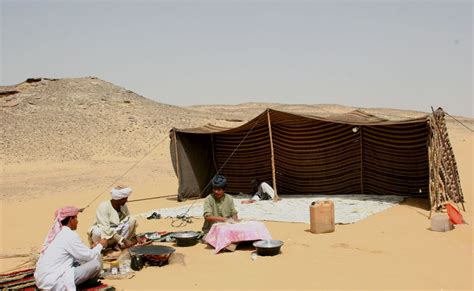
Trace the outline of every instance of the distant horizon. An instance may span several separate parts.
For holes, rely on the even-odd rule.
[[[467,0],[451,1],[327,1],[192,1],[123,1],[115,3],[87,1],[75,2],[26,0],[22,1],[0,0],[1,26],[0,85],[14,85],[32,77],[55,78],[78,78],[82,76],[93,76],[122,87],[160,103],[179,106],[258,103],[301,104],[335,104],[359,108],[380,108],[431,112],[431,106],[444,108],[447,113],[474,118],[472,72],[472,17],[473,3]]]
[[[364,109],[379,110],[377,109],[386,110],[399,110],[417,112],[427,113],[427,114],[431,113],[431,106],[432,106],[435,111],[437,108],[442,106],[430,105],[429,110],[421,110],[406,108],[380,107],[353,106],[344,104],[336,103],[295,103],[273,102],[269,102],[251,101],[236,103],[205,103],[186,105],[179,105],[162,102],[136,92],[118,84],[103,79],[95,76],[71,77],[64,78],[56,77],[30,77],[20,82],[15,84],[1,85],[6,87],[13,86],[26,82],[27,79],[35,79],[39,78],[44,79],[79,79],[92,78],[99,79],[130,91],[140,96],[152,101],[163,104],[181,107],[206,106],[235,106],[249,104],[273,104],[280,105],[303,106],[307,105],[310,106],[336,106],[356,108]],[[469,116],[456,115],[470,118],[474,118]],[[451,113],[443,108],[448,114],[452,114]]]

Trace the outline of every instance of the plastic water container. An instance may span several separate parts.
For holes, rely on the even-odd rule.
[[[313,202],[310,207],[310,231],[313,233],[327,233],[335,231],[335,222],[334,203],[329,200],[318,202]]]
[[[431,217],[431,230],[433,231],[444,232],[449,231],[453,229],[453,225],[450,220],[447,214],[436,214]]]

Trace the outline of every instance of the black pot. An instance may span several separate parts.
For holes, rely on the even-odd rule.
[[[196,245],[199,240],[199,233],[191,231],[185,231],[183,232],[178,232],[173,235],[176,241],[176,245],[179,246],[184,247]]]
[[[175,252],[174,248],[168,246],[158,245],[144,245],[142,246],[135,246],[129,249],[130,253],[132,257],[131,266],[132,270],[134,267],[138,269],[136,270],[142,269],[144,265],[157,266],[162,266],[167,264],[170,256]]]
[[[283,241],[277,240],[260,240],[262,241],[257,241],[253,243],[253,246],[256,247],[257,254],[261,256],[272,256],[276,255],[280,253],[281,247],[283,245]]]
[[[143,257],[140,255],[132,255],[131,257],[131,261],[130,266],[132,270],[136,271],[140,271],[143,267],[144,266]]]

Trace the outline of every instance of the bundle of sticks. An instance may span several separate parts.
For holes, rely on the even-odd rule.
[[[429,152],[430,174],[429,181],[431,205],[432,209],[439,209],[443,207],[446,202],[460,203],[464,210],[464,199],[461,186],[454,153],[449,138],[445,120],[445,112],[439,107],[431,116],[429,122],[431,134],[429,144]]]

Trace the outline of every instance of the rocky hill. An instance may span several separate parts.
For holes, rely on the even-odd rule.
[[[234,105],[206,105],[186,107],[177,107],[156,102],[123,88],[94,77],[59,79],[33,78],[14,86],[0,86],[0,159],[6,163],[42,160],[55,161],[87,160],[106,157],[141,157],[164,139],[166,144],[169,130],[174,127],[181,128],[197,127],[210,123],[230,127],[235,127],[256,116],[267,108],[291,112],[324,116],[348,112],[355,108],[339,105],[301,105],[249,103]],[[387,109],[363,109],[370,113],[385,118],[395,120],[403,118],[411,118],[427,114],[422,112]],[[463,121],[472,124],[472,119],[463,118]]]
[[[206,115],[195,110],[162,104],[145,98],[130,91],[93,77],[69,79],[30,79],[16,86],[0,87],[0,111],[1,135],[0,144],[2,159],[7,162],[39,160],[49,160],[58,161],[91,159],[97,156],[119,156],[132,157],[142,155],[164,138],[171,127],[190,127],[199,126],[209,121]]]

